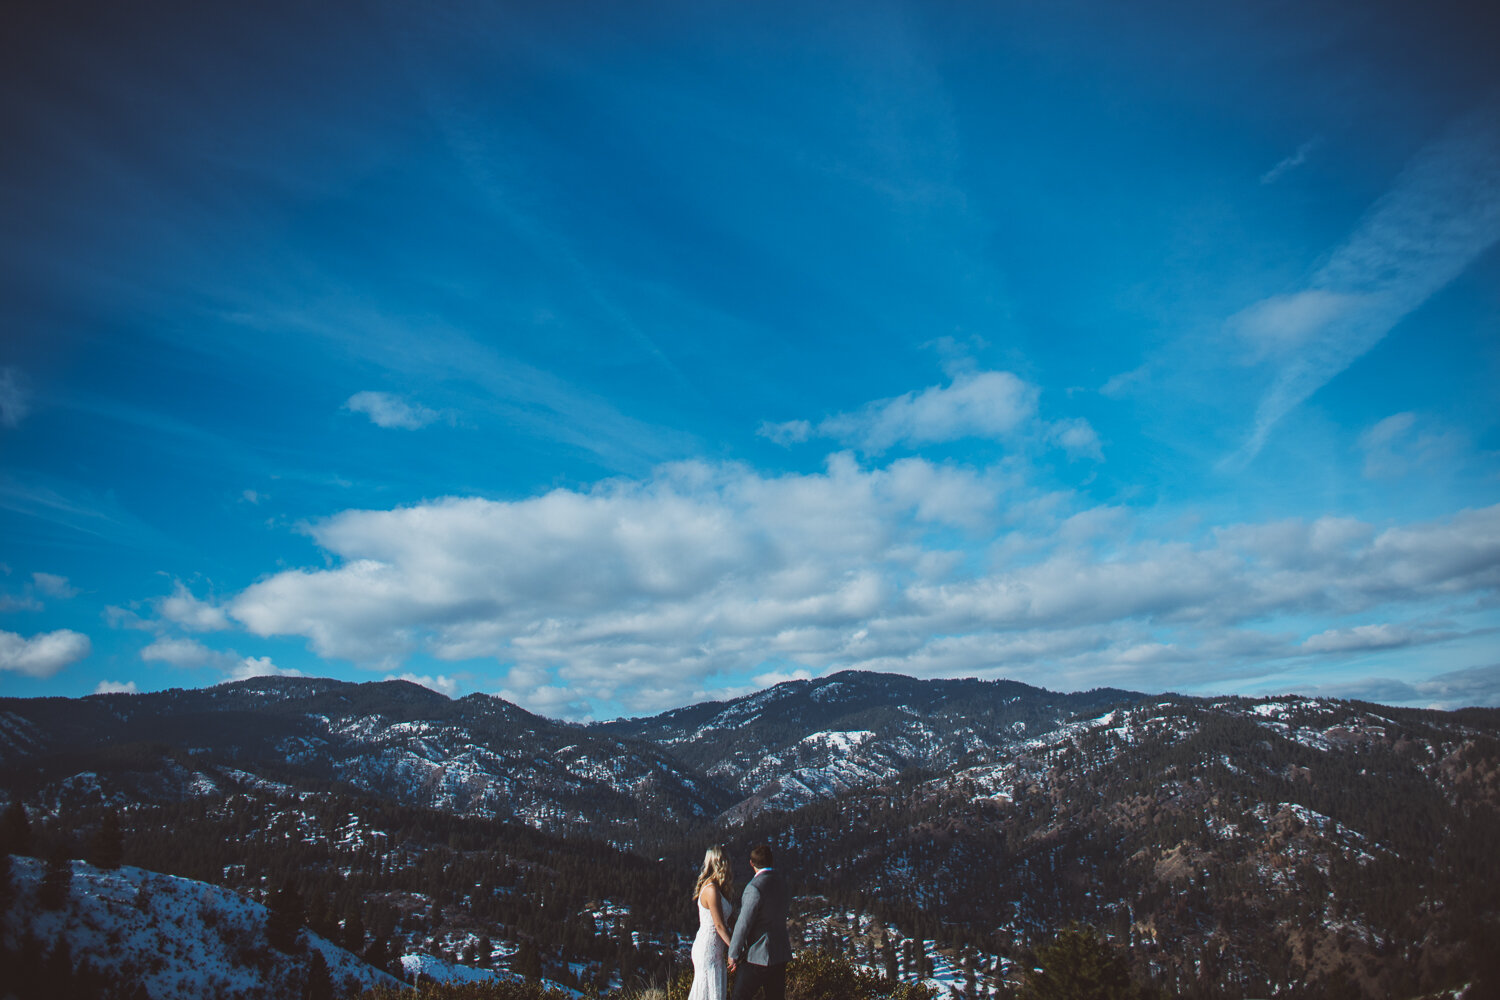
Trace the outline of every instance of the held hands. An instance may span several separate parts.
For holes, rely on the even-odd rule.
[[[728,971],[732,973],[736,971],[737,963],[732,957],[728,961]]]

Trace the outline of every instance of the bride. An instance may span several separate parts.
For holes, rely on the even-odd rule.
[[[733,889],[733,873],[721,847],[715,846],[706,850],[702,868],[697,878],[694,895],[698,905],[699,927],[692,949],[694,976],[688,1000],[727,1000],[727,946],[732,936],[726,920],[734,908],[729,896]]]

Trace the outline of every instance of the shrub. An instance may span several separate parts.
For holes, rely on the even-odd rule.
[[[932,991],[924,985],[896,982],[858,970],[847,959],[815,951],[794,959],[787,968],[787,1000],[936,1000]],[[496,982],[442,985],[425,982],[415,991],[383,987],[360,994],[359,1000],[561,1000],[569,994],[544,988],[535,983],[508,980]],[[601,1000],[686,1000],[692,981],[691,971],[685,971],[674,977],[665,987],[651,987],[601,995]]]
[[[70,896],[72,879],[71,863],[65,847],[59,845],[49,854],[46,864],[45,872],[38,891],[38,906],[44,910],[60,910],[66,905]]]
[[[1151,992],[1132,981],[1128,967],[1123,957],[1093,929],[1075,924],[1062,931],[1049,943],[1036,949],[1036,958],[1041,971],[1027,971],[1023,996],[1027,1000],[1150,1000]]]
[[[511,980],[482,983],[448,984],[444,985],[425,982],[414,990],[407,988],[381,987],[360,994],[358,1000],[570,1000],[570,994],[542,988],[539,984]]]
[[[928,987],[918,984],[897,982],[857,969],[848,959],[822,952],[813,952],[796,957],[789,965],[787,973],[787,1000],[905,1000],[930,1000],[934,996]]]

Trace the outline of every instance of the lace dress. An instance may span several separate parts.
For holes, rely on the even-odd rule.
[[[688,1000],[727,1000],[727,946],[717,934],[710,910],[700,902],[697,906],[699,918],[699,927],[691,952],[694,974]],[[720,903],[726,924],[733,909],[733,902],[721,896]]]

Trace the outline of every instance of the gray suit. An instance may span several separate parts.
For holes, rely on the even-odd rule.
[[[728,949],[728,957],[736,962],[745,961],[752,965],[769,966],[782,965],[790,961],[792,954],[787,925],[789,898],[785,880],[773,867],[761,871],[747,884],[743,892],[740,910]]]

